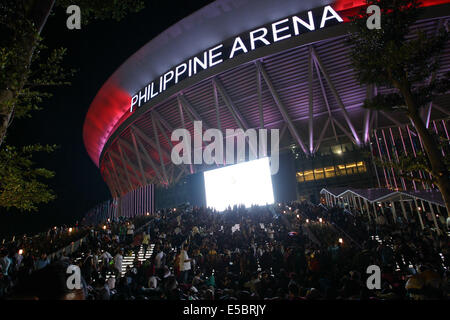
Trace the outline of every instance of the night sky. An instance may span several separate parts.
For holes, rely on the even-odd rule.
[[[119,22],[111,21],[95,21],[79,30],[67,30],[66,25],[67,15],[63,9],[57,9],[49,19],[43,31],[44,43],[50,48],[65,47],[69,50],[63,66],[78,69],[69,86],[52,89],[54,96],[42,104],[44,110],[33,113],[32,119],[15,119],[8,133],[7,144],[22,145],[37,143],[59,145],[59,149],[54,153],[36,158],[38,165],[56,171],[56,177],[49,182],[57,196],[56,200],[48,204],[40,206],[37,212],[23,212],[0,209],[0,239],[26,233],[31,234],[45,230],[54,225],[73,224],[84,216],[85,212],[97,204],[112,197],[98,169],[89,157],[84,147],[82,136],[82,129],[86,113],[91,102],[100,88],[110,75],[130,56],[145,44],[170,26],[212,1],[199,0],[191,1],[164,1],[148,0],[145,9],[138,13],[128,15],[125,19]]]

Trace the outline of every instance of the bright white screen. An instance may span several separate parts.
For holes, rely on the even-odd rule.
[[[204,172],[205,190],[207,206],[215,209],[219,211],[223,211],[229,206],[244,204],[247,208],[253,205],[259,205],[274,204],[274,198],[270,169],[269,158],[259,159]]]

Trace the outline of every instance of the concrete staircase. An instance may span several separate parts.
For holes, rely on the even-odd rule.
[[[147,252],[144,252],[144,248],[141,244],[137,257],[139,262],[143,262],[148,259],[153,255],[155,244],[149,244],[148,249],[147,247]],[[132,267],[134,262],[136,258],[136,256],[133,251],[132,255],[126,256],[124,257],[122,265],[121,276],[122,278],[125,274],[128,266]],[[106,279],[110,278],[111,277],[115,278],[115,276],[112,272],[108,272],[107,276],[106,274]]]
[[[153,244],[149,244],[148,248],[146,253],[144,253],[144,248],[141,244],[137,257],[138,257],[138,261],[143,262],[148,259],[152,256],[155,245]],[[124,275],[128,266],[132,267],[136,257],[134,253],[133,253],[129,256],[124,257],[122,266],[121,275],[121,276],[125,276]]]

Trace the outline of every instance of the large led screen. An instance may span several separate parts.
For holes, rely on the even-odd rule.
[[[253,205],[259,205],[274,204],[274,199],[269,159],[268,157],[259,159],[204,172],[206,202],[207,206],[215,209],[219,211],[223,211],[229,206],[244,204],[247,208]]]

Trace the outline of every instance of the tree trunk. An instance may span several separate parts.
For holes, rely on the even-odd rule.
[[[450,213],[450,183],[449,172],[435,141],[428,130],[419,114],[418,109],[409,88],[401,90],[408,108],[408,116],[412,121],[416,129],[418,134],[422,140],[424,148],[431,165],[432,175],[442,195],[448,213]]]
[[[11,110],[7,107],[8,103],[12,98],[13,97],[13,93],[9,90],[3,90],[5,91],[0,91],[0,147],[4,141],[7,129],[11,120],[12,114]]]
[[[2,146],[5,140],[8,127],[14,112],[14,99],[16,99],[18,93],[21,91],[27,80],[24,74],[20,82],[20,87],[13,91],[6,89],[0,91],[0,147]],[[38,33],[41,32],[55,3],[55,0],[38,0],[26,2],[26,15],[34,24]],[[25,65],[18,65],[16,70],[25,70],[29,68],[31,63],[31,59],[36,45],[36,37],[31,39],[26,39],[24,38],[17,40],[23,42],[23,53],[25,56]]]

